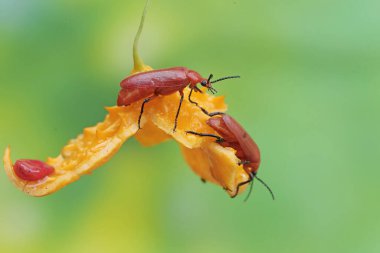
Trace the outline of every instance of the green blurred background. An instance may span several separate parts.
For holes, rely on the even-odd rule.
[[[218,93],[225,95],[230,113],[243,124],[260,146],[263,160],[259,175],[274,189],[277,199],[273,202],[263,186],[257,184],[249,201],[245,204],[242,197],[232,200],[220,188],[210,184],[202,184],[186,165],[175,142],[171,141],[146,149],[133,139],[128,141],[113,159],[94,173],[48,197],[35,198],[25,195],[11,184],[2,169],[0,175],[0,252],[277,252],[380,252],[379,183],[380,119],[379,115],[380,75],[380,2],[376,0],[311,0],[307,1],[259,0],[203,0],[183,1],[153,0],[140,45],[141,53],[146,63],[156,68],[184,65],[206,75],[213,73],[216,77],[239,73],[243,79],[217,84]],[[119,83],[132,69],[131,47],[145,1],[59,0],[55,1],[19,0],[0,0],[0,149],[4,150],[9,143],[13,148],[13,159],[23,158],[44,159],[48,156],[55,156],[70,138],[76,137],[84,128],[103,120],[106,113],[103,107],[115,104]]]

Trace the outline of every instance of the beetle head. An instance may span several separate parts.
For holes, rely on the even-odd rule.
[[[206,79],[203,79],[200,83],[203,87],[207,87],[210,92],[214,94],[218,91],[216,89],[212,87],[213,82],[214,83],[228,79],[236,78],[240,78],[240,76],[228,76],[220,78],[216,80],[212,81],[210,80],[214,77],[213,76],[211,73],[209,77],[206,81]]]
[[[213,76],[211,73],[209,77],[206,81],[206,79],[203,79],[200,83],[203,87],[207,87],[209,91],[213,94],[214,94],[218,91],[212,87],[211,82],[210,82]]]

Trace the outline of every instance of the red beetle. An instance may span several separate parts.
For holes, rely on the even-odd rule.
[[[249,180],[242,182],[238,184],[237,189],[235,193],[232,197],[237,196],[240,187],[248,183],[253,182],[254,177],[261,182],[269,191],[274,199],[274,195],[270,188],[260,179],[257,177],[257,173],[260,163],[260,152],[258,146],[241,125],[234,119],[230,115],[225,114],[220,117],[215,117],[207,119],[207,124],[215,130],[220,136],[212,134],[203,133],[199,133],[192,131],[187,131],[187,133],[205,137],[211,137],[216,138],[216,142],[225,147],[230,147],[236,150],[236,155],[240,160],[239,164],[243,165],[244,170],[249,176]],[[248,199],[251,189],[247,197]]]
[[[214,81],[210,81],[213,75],[210,75],[208,79],[204,78],[198,73],[185,67],[174,67],[172,68],[162,69],[139,73],[128,77],[120,83],[121,89],[118,96],[117,105],[120,106],[127,106],[140,100],[144,99],[142,104],[138,122],[139,129],[141,119],[144,109],[145,104],[160,95],[164,96],[179,92],[181,97],[178,109],[176,114],[173,132],[176,130],[178,117],[184,96],[183,92],[184,88],[188,86],[192,90],[189,95],[189,101],[199,107],[205,113],[210,116],[221,114],[219,112],[215,113],[209,113],[195,102],[191,100],[191,95],[193,90],[200,92],[202,91],[196,86],[199,83],[213,93],[217,92],[216,91],[211,84],[227,79],[235,78],[239,78],[239,76],[232,76],[224,77]]]
[[[36,181],[42,179],[51,174],[54,173],[54,168],[51,166],[41,161],[37,160],[21,159],[22,160],[17,160],[15,164],[14,165],[14,170],[16,175],[20,178],[27,181]]]

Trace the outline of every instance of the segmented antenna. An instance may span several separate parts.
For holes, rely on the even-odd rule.
[[[213,77],[213,74],[210,74],[209,79],[208,77],[207,83],[210,83],[210,81]]]
[[[241,77],[239,76],[226,76],[228,77],[223,77],[219,79],[212,81],[209,83],[214,83],[228,79],[239,78]]]
[[[259,178],[255,175],[254,176],[255,178],[266,187],[272,196],[272,199],[275,200],[275,198],[274,194],[271,189],[263,180]]]
[[[250,182],[250,187],[249,192],[245,199],[244,198],[245,203],[248,199],[252,191],[253,187],[253,179],[255,178],[267,188],[271,195],[273,200],[275,200],[275,198],[274,194],[270,188],[264,181],[259,178],[254,174],[252,172],[250,173],[249,174],[252,179],[251,184]]]
[[[255,178],[251,177],[254,175],[251,173],[250,174],[251,179],[249,191],[246,197],[245,196],[244,202],[246,202],[249,198],[251,194],[253,187],[253,179]]]
[[[143,71],[146,66],[143,61],[139,55],[138,50],[138,45],[140,37],[144,24],[144,23],[148,8],[150,4],[150,0],[147,0],[145,5],[143,13],[141,19],[140,23],[139,28],[135,37],[133,47],[133,52],[134,68],[133,72],[138,72]]]

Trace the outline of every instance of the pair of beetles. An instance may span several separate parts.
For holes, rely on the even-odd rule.
[[[195,105],[204,113],[211,117],[205,122],[221,136],[208,133],[200,133],[192,131],[187,131],[187,133],[203,137],[210,137],[215,138],[217,143],[224,147],[230,147],[236,150],[236,156],[240,159],[240,163],[249,177],[247,181],[239,183],[235,192],[232,197],[237,196],[240,187],[251,182],[251,191],[254,178],[261,182],[269,191],[274,199],[274,196],[271,190],[261,179],[257,177],[257,173],[260,163],[260,152],[258,146],[240,124],[230,116],[222,112],[209,112],[191,99],[192,92],[202,92],[197,85],[199,84],[207,89],[214,94],[216,91],[212,86],[212,84],[226,79],[239,78],[239,76],[228,76],[212,81],[213,75],[211,74],[207,79],[203,77],[197,72],[184,67],[174,67],[172,68],[162,69],[139,73],[126,78],[120,83],[121,89],[118,96],[117,106],[127,106],[135,102],[143,100],[138,120],[138,125],[140,129],[140,123],[146,103],[159,96],[164,96],[179,92],[180,96],[179,106],[174,121],[174,125],[173,132],[175,132],[177,126],[177,122],[184,96],[183,90],[188,86],[191,90],[188,97],[189,102]]]

